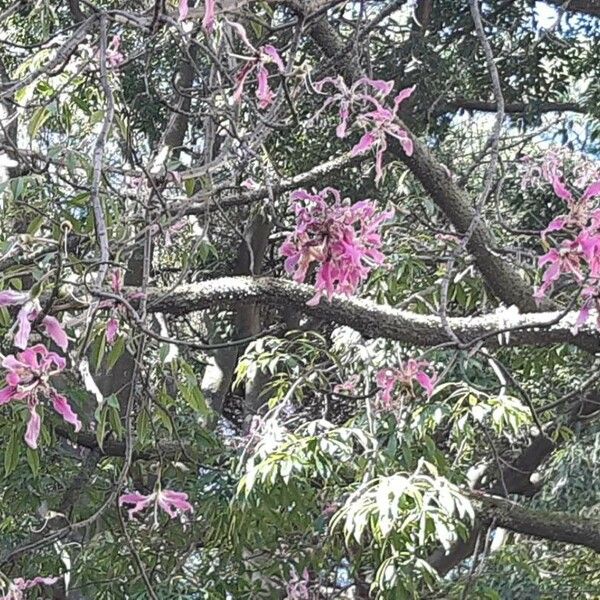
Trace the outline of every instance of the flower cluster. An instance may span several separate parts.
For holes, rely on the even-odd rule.
[[[108,301],[106,305],[112,307],[111,315],[106,326],[106,340],[109,344],[113,344],[116,340],[118,335],[120,326],[118,316],[118,310],[119,308],[114,302]],[[111,289],[116,294],[120,294],[123,287],[123,272],[119,269],[115,269],[111,272],[110,277]]]
[[[414,394],[413,382],[416,381],[425,391],[428,397],[432,395],[437,382],[437,377],[435,373],[430,376],[426,371],[426,369],[432,370],[429,362],[425,361],[418,361],[414,359],[410,359],[396,368],[385,368],[380,370],[376,376],[376,381],[378,388],[378,399],[382,408],[388,410],[394,407],[395,403],[392,395],[395,390],[397,385],[400,384]]]
[[[166,489],[146,495],[140,494],[139,492],[127,493],[120,496],[119,501],[119,505],[128,504],[134,506],[128,512],[130,518],[153,504],[155,504],[167,513],[171,518],[175,518],[179,514],[193,511],[193,507],[188,500],[188,494]]]
[[[565,147],[548,149],[543,155],[537,158],[525,155],[521,160],[520,168],[521,172],[521,188],[525,190],[531,187],[542,187],[545,183],[560,184],[566,178],[570,179],[574,187],[583,189],[596,180],[600,179],[600,168],[598,163],[572,151]],[[565,171],[569,170],[568,177]]]
[[[120,52],[121,39],[119,35],[114,35],[110,43],[107,48],[106,53],[106,58],[108,66],[112,68],[116,68],[120,66],[125,60],[125,56]]]
[[[247,49],[251,52],[251,56],[245,56],[241,57],[246,63],[236,76],[236,80],[237,84],[232,97],[233,102],[237,103],[241,101],[243,94],[246,81],[251,74],[256,70],[257,84],[256,95],[259,101],[259,107],[264,110],[273,102],[274,94],[268,83],[269,73],[267,67],[268,64],[274,64],[279,72],[283,74],[285,71],[285,67],[281,57],[277,49],[273,46],[269,44],[257,48],[251,43],[243,26],[238,23],[234,23],[228,21],[228,23],[236,33]]]
[[[561,172],[555,164],[545,168],[545,178],[551,183],[556,194],[565,201],[568,212],[553,219],[541,233],[542,240],[548,244],[548,234],[562,232],[569,236],[554,247],[550,248],[539,260],[539,266],[544,268],[541,285],[535,291],[536,300],[541,301],[551,292],[556,282],[563,276],[571,278],[580,288],[580,312],[573,330],[574,334],[588,321],[593,308],[600,308],[599,300],[600,290],[600,211],[594,198],[600,197],[600,180],[591,183],[577,199],[563,181]],[[596,327],[600,330],[600,315],[597,319]]]
[[[16,578],[10,583],[7,594],[0,596],[0,600],[24,600],[25,596],[24,592],[27,590],[40,585],[52,585],[58,581],[59,577],[42,577],[38,576],[30,580],[26,580],[22,578]]]
[[[320,192],[312,194],[300,189],[292,194],[297,221],[295,229],[281,246],[280,253],[286,257],[285,269],[298,282],[304,281],[313,262],[317,263],[315,286],[317,294],[307,303],[312,306],[317,305],[324,292],[330,301],[334,293],[353,294],[361,282],[367,278],[373,268],[384,263],[384,257],[379,249],[382,244],[380,230],[383,223],[393,217],[393,211],[379,212],[374,202],[366,200],[350,205],[348,201],[343,202],[338,189],[326,188]],[[334,203],[327,202],[328,196],[333,196]]]
[[[236,85],[232,97],[233,103],[239,103],[242,98],[247,79],[252,73],[256,71],[257,85],[256,95],[259,101],[259,108],[265,109],[272,104],[275,95],[269,85],[269,72],[267,66],[273,63],[280,74],[285,73],[285,67],[278,50],[270,43],[257,48],[250,41],[245,29],[241,24],[225,20],[239,38],[243,44],[250,52],[250,56],[239,56],[245,63],[236,76]],[[216,23],[216,11],[215,0],[204,0],[204,14],[202,26],[207,34],[213,34]],[[189,18],[189,9],[188,0],[179,0],[179,21],[184,22]]]
[[[21,350],[27,347],[31,331],[31,323],[37,319],[41,312],[41,307],[37,299],[30,299],[29,294],[18,292],[11,290],[0,291],[0,307],[5,306],[22,306],[17,316],[17,331],[14,338],[14,345]],[[46,334],[65,352],[68,346],[68,339],[65,331],[57,319],[51,315],[46,315],[41,319],[41,324]]]
[[[112,345],[116,340],[120,330],[120,317],[126,313],[126,307],[117,300],[108,299],[100,302],[99,307],[103,309],[110,309],[110,316],[106,325],[106,342]],[[109,276],[111,291],[117,295],[122,295],[124,284],[124,275],[122,269],[116,268],[111,271]],[[143,292],[133,292],[125,295],[127,300],[134,300],[142,298],[144,296]]]
[[[37,410],[41,396],[50,400],[55,411],[67,422],[73,425],[76,431],[81,430],[81,422],[71,408],[66,397],[58,393],[49,382],[50,378],[60,373],[65,367],[65,359],[50,351],[41,343],[25,350],[17,355],[8,355],[2,361],[2,367],[8,371],[5,378],[6,386],[0,390],[0,405],[6,404],[12,401],[26,401],[30,414],[25,436],[25,441],[32,449],[36,449],[40,432],[41,420]]]
[[[305,567],[300,578],[296,571],[293,567],[290,573],[290,577],[286,586],[286,594],[287,592],[286,600],[310,600],[309,583],[310,579],[308,571]]]
[[[313,85],[318,92],[323,92],[323,88],[328,84],[338,90],[326,100],[320,112],[331,104],[339,102],[339,123],[336,129],[336,135],[340,138],[347,137],[350,118],[354,116],[354,121],[364,132],[359,141],[350,151],[353,156],[363,154],[372,149],[375,151],[375,160],[376,182],[380,180],[383,174],[383,157],[388,145],[387,137],[390,136],[398,140],[407,156],[411,156],[413,152],[413,143],[407,132],[399,122],[397,113],[402,102],[411,96],[414,90],[414,86],[400,91],[395,97],[391,105],[386,105],[387,98],[392,91],[394,82],[361,78],[348,88],[341,76],[336,78],[327,77]]]

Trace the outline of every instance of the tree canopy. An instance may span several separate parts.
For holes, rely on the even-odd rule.
[[[0,598],[278,599],[599,598],[600,589],[600,4],[597,0],[43,0],[0,0],[0,465]]]

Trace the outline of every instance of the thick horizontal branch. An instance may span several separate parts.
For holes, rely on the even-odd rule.
[[[548,540],[584,546],[600,553],[600,520],[585,518],[563,512],[549,512],[529,509],[508,500],[478,492],[472,492],[471,496],[477,506],[480,519],[487,523],[493,523],[497,526],[519,533]]]
[[[216,306],[240,306],[256,303],[278,307],[291,307],[315,317],[350,327],[368,338],[382,337],[424,347],[446,344],[453,341],[439,316],[425,316],[409,311],[396,309],[367,300],[337,296],[330,302],[323,298],[317,306],[313,307],[306,304],[315,294],[314,287],[274,278],[224,277],[181,287],[167,293],[160,289],[150,289],[148,297],[148,311],[179,315]],[[561,314],[554,312],[521,314],[506,311],[478,317],[448,318],[448,325],[465,345],[485,338],[488,344],[518,346],[526,345],[545,346],[560,343],[576,343],[592,351],[600,350],[599,337],[593,332],[587,331],[574,336],[571,329],[577,317],[576,313],[569,313],[556,324],[552,324]],[[508,329],[513,330],[506,334],[498,335]]]

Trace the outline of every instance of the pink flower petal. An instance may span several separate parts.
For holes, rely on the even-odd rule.
[[[317,290],[317,291],[313,297],[306,302],[307,306],[315,307],[319,304],[322,294],[321,290]]]
[[[128,510],[128,515],[131,520],[136,513],[140,512],[149,506],[155,500],[155,494],[143,495],[137,492],[123,494],[119,498],[119,506],[126,504],[131,504],[135,506]]]
[[[273,101],[274,95],[269,86],[268,79],[268,70],[261,64],[257,68],[258,70],[257,74],[258,86],[256,94],[259,101],[259,107],[262,109],[266,109]]]
[[[403,101],[409,98],[415,90],[416,86],[411,86],[413,87],[406,88],[400,91],[396,97],[395,96],[394,102],[396,107],[400,105]]]
[[[68,341],[67,334],[58,320],[54,317],[48,315],[43,318],[42,323],[45,329],[46,333],[54,342],[58,346],[66,353],[68,346]]]
[[[575,324],[572,329],[572,332],[575,336],[580,329],[589,319],[591,306],[586,302],[581,308],[577,319]]]
[[[57,582],[61,578],[57,577],[44,577],[38,576],[31,580],[27,580],[23,581],[21,589],[29,589],[36,586],[41,585],[52,585]]]
[[[15,291],[11,290],[0,291],[0,307],[7,306],[22,305],[28,300],[29,296],[28,294]]]
[[[15,395],[16,391],[15,387],[8,386],[0,389],[0,405],[6,404],[11,401]]]
[[[111,272],[109,277],[111,286],[111,290],[116,294],[120,294],[123,288],[123,270],[119,268],[114,268]],[[177,172],[173,172],[174,176]]]
[[[80,431],[82,426],[81,422],[76,414],[72,409],[66,397],[57,393],[53,393],[52,398],[53,407],[56,412],[61,415],[64,421],[74,426],[76,432]]]
[[[252,71],[256,66],[256,64],[248,62],[236,76],[237,81],[237,85],[234,92],[232,96],[232,101],[235,103],[239,103],[242,97],[246,80]]]
[[[563,216],[559,216],[552,220],[549,224],[541,233],[541,237],[545,238],[547,234],[553,232],[562,230],[566,226],[567,222],[567,217]]]
[[[383,161],[384,153],[387,147],[387,143],[382,139],[376,153],[375,168],[376,175],[375,180],[376,184],[380,180],[383,174]]]
[[[202,26],[205,31],[210,34],[214,31],[215,23],[215,0],[205,0],[204,17],[203,16]]]
[[[36,311],[31,305],[27,304],[22,307],[17,316],[18,329],[14,339],[14,344],[17,348],[24,349],[27,347],[28,342],[31,332],[31,321],[34,317]]]
[[[245,28],[241,24],[233,22],[227,21],[228,25],[235,31],[242,41],[248,48],[252,53],[256,53],[257,49],[253,46],[248,37]]]
[[[9,372],[6,376],[6,382],[7,382],[9,386],[16,387],[21,383],[21,377],[18,372]]]
[[[394,86],[394,81],[392,80],[387,81],[383,80],[374,80],[365,77],[358,80],[353,86],[353,88],[363,84],[368,85],[373,88],[379,92],[384,96],[386,96],[390,93]]]
[[[179,0],[179,19],[180,21],[184,20],[188,17],[189,11],[188,0]]]
[[[572,195],[565,185],[560,179],[559,177],[555,177],[552,179],[552,183],[555,194],[562,199],[567,201],[572,200]]]
[[[179,492],[166,489],[168,490],[163,490],[158,494],[157,501],[158,505],[172,518],[176,517],[178,513],[191,512],[193,511],[193,507],[188,501],[188,495],[183,492]]]
[[[410,157],[413,153],[414,147],[413,142],[407,134],[406,137],[400,140],[401,145],[406,155]]]
[[[418,371],[415,376],[416,381],[424,388],[428,396],[431,396],[434,390],[435,384],[435,377],[433,378],[428,375],[423,371]]]
[[[585,191],[582,197],[582,200],[584,200],[595,197],[599,195],[600,195],[600,180],[598,180],[590,185]]]
[[[351,152],[351,156],[356,156],[365,153],[371,149],[375,143],[377,139],[374,133],[370,132],[366,132],[361,138],[357,144],[352,148]]]
[[[106,328],[106,340],[109,344],[113,344],[116,341],[119,330],[119,321],[114,318],[110,318],[107,323]]]
[[[347,134],[347,125],[349,117],[349,102],[342,100],[340,103],[339,113],[340,121],[336,128],[336,136],[342,140]]]
[[[30,417],[24,438],[28,446],[33,449],[37,449],[37,442],[39,437],[41,425],[41,419],[39,415],[36,410],[36,405],[31,403],[29,407],[30,413]]]
[[[267,56],[277,67],[280,72],[283,73],[285,72],[285,67],[282,59],[277,49],[272,45],[268,44],[261,48],[261,52]]]

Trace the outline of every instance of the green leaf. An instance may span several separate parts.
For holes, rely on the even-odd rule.
[[[40,466],[39,453],[31,448],[27,447],[26,452],[26,456],[28,465],[34,477],[38,478],[40,470]]]
[[[19,428],[14,428],[11,432],[8,443],[5,448],[4,457],[4,467],[5,477],[9,476],[15,469],[18,463],[22,443],[21,433]]]
[[[96,410],[96,419],[97,423],[96,432],[96,439],[99,447],[103,451],[103,442],[106,434],[107,418],[107,405],[100,407]]]
[[[119,411],[120,407],[119,401],[116,395],[114,393],[112,394],[106,398],[106,402],[107,406],[111,407]]]
[[[45,218],[45,215],[39,215],[33,219],[29,224],[27,228],[27,233],[31,235],[36,235],[41,226],[44,222]]]
[[[90,365],[91,369],[95,372],[99,369],[104,356],[106,343],[106,339],[103,332],[97,335],[92,346],[90,359]]]
[[[142,409],[139,414],[137,420],[137,432],[139,441],[143,444],[147,441],[151,429],[150,425],[150,421],[147,409]]]
[[[106,359],[106,364],[107,370],[111,370],[119,359],[123,354],[125,347],[126,339],[124,335],[120,335],[115,342],[109,352]]]
[[[182,183],[184,183],[184,187],[187,195],[190,197],[193,195],[195,188],[195,180],[193,179],[187,179]]]
[[[93,125],[99,123],[103,121],[105,117],[105,112],[102,110],[96,110],[91,114],[90,119],[90,123]]]
[[[31,138],[35,138],[37,134],[41,128],[50,117],[51,113],[46,106],[42,106],[35,111],[28,125],[28,133]]]

